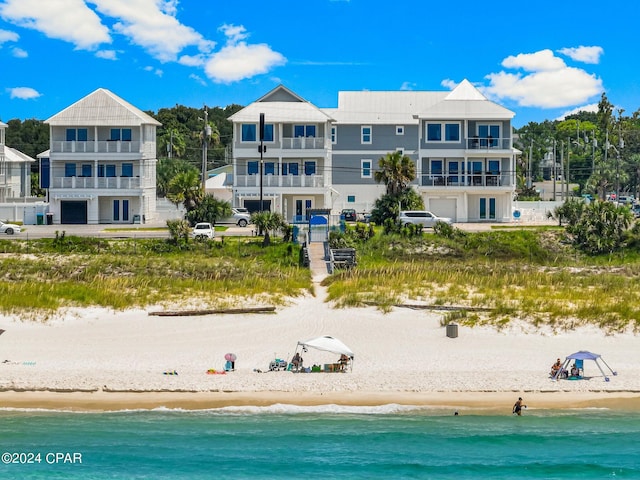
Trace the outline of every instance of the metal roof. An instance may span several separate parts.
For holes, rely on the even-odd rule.
[[[45,121],[52,126],[138,126],[146,124],[161,126],[160,122],[106,89],[100,88]]]
[[[4,152],[5,154],[5,158],[7,162],[16,163],[28,163],[35,162],[35,159],[11,147],[5,146]]]

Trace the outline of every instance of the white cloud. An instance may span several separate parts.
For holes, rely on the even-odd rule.
[[[92,0],[101,14],[118,19],[113,27],[115,31],[129,38],[131,42],[143,48],[154,57],[163,62],[176,61],[179,53],[189,46],[196,46],[200,52],[210,52],[216,44],[206,39],[199,33],[192,28],[181,24],[175,16],[177,1],[149,0]]]
[[[7,89],[10,94],[10,98],[27,99],[32,99],[37,98],[42,95],[34,89],[29,87],[15,87]]]
[[[146,66],[148,67],[144,67],[144,70],[148,72],[152,72],[153,73],[159,77],[162,77],[164,72],[163,71],[163,70],[150,66]]]
[[[272,68],[286,63],[286,58],[265,44],[259,44],[249,45],[243,41],[247,36],[245,28],[241,26],[224,25],[220,28],[228,38],[227,44],[219,51],[214,54],[206,61],[205,70],[208,77],[218,83],[228,83],[252,77],[267,72]]]
[[[191,79],[203,86],[206,86],[207,84],[205,80],[203,79],[198,75],[194,74],[190,74],[189,77]]]
[[[559,70],[566,67],[566,65],[563,60],[555,56],[551,50],[546,49],[530,54],[519,54],[515,56],[509,56],[502,62],[502,66],[506,68],[517,69],[521,68],[526,71],[534,72]]]
[[[206,61],[206,57],[201,54],[197,55],[184,55],[179,58],[178,61],[181,65],[193,67],[200,67],[205,65]]]
[[[83,0],[58,0],[54,1],[30,0],[5,0],[0,6],[0,16],[5,20],[23,27],[39,31],[51,38],[59,39],[73,43],[79,49],[91,50],[103,43],[111,43],[111,38],[107,28],[93,10],[88,7]]]
[[[409,91],[413,90],[416,86],[416,84],[411,82],[406,81],[404,82],[403,82],[400,88],[401,91]]]
[[[286,59],[279,53],[272,50],[269,46],[264,44],[248,45],[244,42],[241,42],[236,45],[228,45],[212,56],[207,62],[205,67],[205,71],[208,77],[219,83],[228,83],[237,81],[267,72],[272,68],[286,63]]]
[[[576,114],[580,112],[592,112],[597,113],[599,109],[598,107],[598,103],[594,103],[590,104],[577,107],[569,111],[564,112],[561,116],[555,120],[561,121],[565,120],[566,117],[572,115]]]
[[[98,58],[110,60],[117,60],[117,52],[114,50],[100,50],[95,53],[95,56]]]
[[[490,81],[490,85],[482,90],[485,94],[498,100],[508,99],[514,100],[519,106],[549,108],[560,108],[583,104],[591,98],[602,93],[604,89],[601,79],[583,69],[567,66],[563,60],[557,57],[549,49],[529,54],[521,54],[506,58],[501,64],[507,69],[522,69],[525,73],[519,72],[513,73],[505,71],[490,74],[486,76]]]
[[[28,56],[28,52],[20,48],[16,47],[12,49],[12,53],[14,57],[19,58],[27,58]]]
[[[458,83],[450,79],[444,79],[441,83],[442,86],[451,90],[453,90],[458,84]]]
[[[17,42],[19,38],[18,34],[14,32],[0,29],[0,47],[3,43],[8,42]]]
[[[603,55],[604,51],[601,47],[597,46],[578,46],[580,47],[569,48],[565,48],[558,50],[558,52],[569,57],[573,60],[589,64],[598,64],[600,60],[600,56]]]

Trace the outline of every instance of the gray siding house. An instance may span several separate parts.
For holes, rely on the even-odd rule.
[[[285,199],[286,180],[280,178],[262,179],[274,201],[269,208],[282,212],[291,222],[293,213],[304,214],[304,207],[330,209],[335,215],[345,208],[354,208],[359,212],[370,212],[376,199],[385,192],[385,186],[375,183],[374,176],[380,158],[391,152],[400,150],[416,162],[417,177],[413,186],[422,197],[426,208],[439,215],[453,218],[457,222],[473,222],[478,221],[511,222],[513,194],[515,190],[515,158],[518,151],[513,148],[511,120],[514,113],[487,99],[465,79],[454,90],[446,92],[400,91],[339,91],[337,108],[319,109],[281,86],[231,117],[234,127],[234,163],[237,175],[246,172],[248,163],[259,163],[257,143],[251,144],[252,151],[242,147],[243,122],[257,122],[261,111],[277,120],[274,131],[293,142],[320,142],[322,149],[303,148],[294,154],[302,165],[316,154],[316,166],[323,169],[322,181],[312,185],[300,179],[295,199],[313,198],[312,202],[303,203],[302,211]],[[256,182],[250,186],[241,176],[234,177],[234,203],[242,206],[256,191]],[[292,175],[285,165],[289,160],[283,156],[281,147],[270,157],[275,166],[268,170],[276,175]],[[276,98],[281,99],[285,96],[299,103],[294,110],[281,102],[271,102]],[[301,124],[296,117],[301,110],[314,113]],[[296,175],[307,176],[308,171],[297,169]],[[268,103],[272,103],[273,111],[267,114]]]

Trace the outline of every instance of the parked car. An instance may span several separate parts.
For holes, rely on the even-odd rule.
[[[233,207],[232,210],[232,215],[229,217],[220,220],[216,223],[225,224],[234,224],[241,227],[246,227],[250,222],[250,218],[251,216],[247,209],[242,207]]]
[[[5,223],[0,221],[0,233],[4,233],[8,235],[12,235],[15,233],[20,233],[22,228],[18,225],[9,223]]]
[[[428,211],[401,211],[399,215],[399,221],[404,225],[418,224],[428,228],[433,228],[437,222],[442,222],[449,224],[453,223],[452,219],[447,217],[440,217]]]
[[[214,228],[211,223],[201,222],[195,225],[193,229],[191,234],[192,238],[197,239],[213,239],[215,235]]]
[[[355,222],[357,221],[357,217],[356,210],[354,209],[343,209],[341,212],[341,216],[345,221],[350,222]]]

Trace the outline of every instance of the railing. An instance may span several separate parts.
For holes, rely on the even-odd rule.
[[[140,177],[98,177],[96,182],[96,177],[54,177],[51,184],[51,188],[64,189],[136,189],[141,188],[141,182]]]
[[[324,180],[322,175],[288,175],[282,176],[269,174],[262,176],[262,183],[263,187],[324,187]],[[260,175],[236,175],[236,179],[235,186],[240,187],[260,187]]]
[[[471,137],[467,139],[467,149],[478,150],[507,150],[511,148],[511,138],[504,138],[482,137]]]
[[[324,147],[325,141],[324,137],[297,137],[293,138],[282,138],[282,149],[323,149]]]
[[[473,174],[444,175],[436,174],[424,174],[421,178],[421,186],[437,186],[460,187],[465,187],[469,186],[476,187],[485,187],[510,186],[511,184],[508,176],[499,174],[487,173],[475,173]]]
[[[51,144],[51,152],[56,153],[141,153],[141,143],[137,141],[54,141]]]

